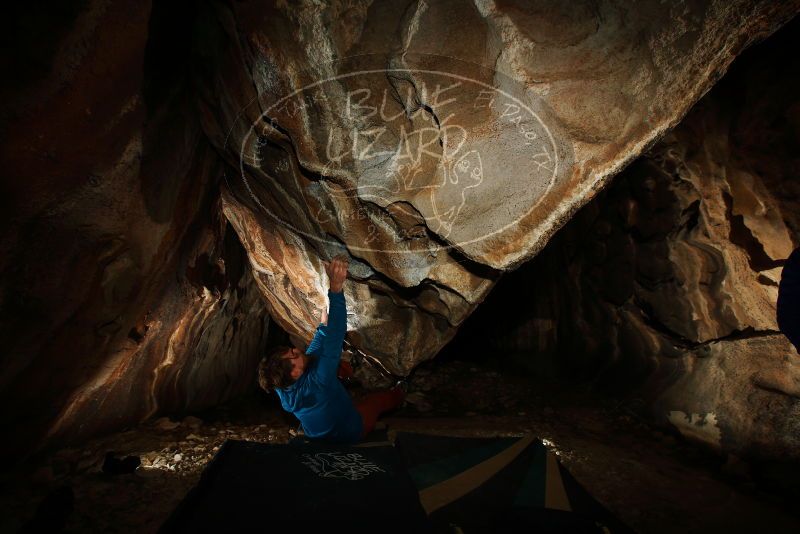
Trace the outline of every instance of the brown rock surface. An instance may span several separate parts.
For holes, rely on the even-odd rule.
[[[203,15],[218,34],[203,50],[205,68],[201,75],[203,125],[212,143],[237,170],[228,175],[225,210],[244,243],[273,317],[290,333],[308,338],[324,300],[321,261],[345,250],[353,257],[352,281],[345,290],[354,312],[349,322],[351,340],[400,375],[435,355],[493,286],[501,272],[512,270],[537,253],[552,235],[618,171],[681,119],[690,106],[717,80],[744,46],[770,33],[797,11],[798,3],[741,2],[607,3],[442,2],[272,5],[241,3]],[[738,324],[737,310],[730,310],[730,325]]]
[[[685,436],[704,442],[718,450],[734,451],[741,455],[780,458],[785,461],[800,458],[800,387],[800,361],[791,345],[783,336],[773,335],[746,339],[721,341],[689,353],[678,360],[679,376],[654,403],[654,410]]]
[[[221,216],[216,185],[221,170],[218,158],[205,139],[186,101],[185,73],[177,66],[181,50],[158,28],[164,13],[151,12],[148,3],[90,2],[81,10],[18,7],[20,30],[14,58],[19,76],[4,86],[3,117],[4,223],[0,240],[2,362],[0,366],[0,402],[5,436],[3,449],[28,453],[46,437],[65,443],[134,422],[159,412],[177,412],[211,406],[250,388],[268,317],[236,236]]]
[[[3,59],[15,75],[2,87],[3,212],[8,221],[0,235],[0,331],[5,354],[0,365],[2,423],[17,430],[4,447],[25,451],[49,438],[69,442],[160,413],[182,412],[219,403],[252,386],[254,365],[262,352],[268,312],[291,335],[308,337],[325,302],[322,261],[344,250],[351,255],[349,341],[379,358],[390,371],[401,375],[438,353],[501,277],[541,251],[554,232],[629,162],[674,125],[748,44],[768,35],[797,12],[798,2],[579,3],[467,2],[238,3],[224,4],[90,2],[51,10],[23,4],[14,15],[21,25],[8,35],[15,55]],[[672,137],[637,168],[656,177],[622,186],[645,190],[626,194],[627,226],[596,221],[589,274],[604,302],[582,303],[579,327],[611,334],[611,338],[587,336],[580,372],[595,372],[609,346],[617,362],[631,360],[633,377],[647,376],[657,352],[677,340],[676,354],[737,332],[775,329],[767,307],[774,289],[776,261],[797,233],[797,218],[775,216],[784,183],[727,159],[724,143],[708,154],[695,154],[691,128]],[[665,235],[693,220],[711,233],[676,241]],[[750,382],[789,391],[794,385],[767,372]],[[656,289],[628,275],[684,281]],[[699,126],[702,146],[713,147],[722,134]],[[662,236],[643,245],[630,235],[633,228]],[[714,174],[715,165],[740,173],[735,180]],[[688,303],[673,310],[668,302],[680,296]],[[671,164],[687,168],[672,176]],[[606,300],[620,308],[609,315]]]
[[[784,52],[797,49],[798,21],[794,21],[769,40],[745,53],[726,76],[675,128],[616,178],[614,183],[577,214],[534,260],[502,280],[454,341],[453,351],[505,352],[538,373],[589,380],[608,390],[640,398],[650,415],[694,439],[737,454],[792,459],[800,457],[796,420],[800,402],[800,359],[793,346],[777,330],[775,306],[782,262],[800,242],[799,122],[796,112],[800,90],[800,61]],[[516,302],[528,302],[528,312],[503,315]],[[472,334],[478,325],[496,334],[487,340]]]

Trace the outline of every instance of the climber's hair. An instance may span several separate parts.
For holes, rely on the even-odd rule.
[[[266,391],[269,392],[275,389],[282,389],[291,385],[296,381],[291,377],[292,363],[284,357],[292,348],[285,345],[280,345],[271,349],[261,361],[259,365],[258,374],[258,382],[260,387]]]

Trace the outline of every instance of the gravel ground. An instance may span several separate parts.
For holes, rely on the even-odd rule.
[[[458,361],[423,365],[410,380],[407,404],[385,419],[391,434],[398,430],[470,436],[520,435],[533,432],[555,451],[574,476],[598,499],[635,530],[643,532],[757,531],[800,532],[800,519],[792,510],[793,499],[785,492],[764,486],[751,464],[732,457],[723,458],[683,440],[681,436],[650,426],[636,415],[637,402],[604,400],[579,388],[536,385],[510,370],[500,370]],[[281,412],[275,400],[256,393],[249,398],[211,412],[174,421],[163,418],[71,448],[49,451],[2,475],[1,508],[8,511],[0,520],[1,532],[14,532],[31,520],[46,499],[50,523],[44,526],[49,531],[59,530],[59,516],[66,532],[155,532],[196,481],[204,467],[227,438],[272,443],[286,443],[292,436],[297,423]],[[117,459],[136,455],[141,463],[132,473],[112,475],[102,471],[108,453]],[[354,397],[363,392],[355,387]]]

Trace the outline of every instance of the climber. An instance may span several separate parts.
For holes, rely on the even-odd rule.
[[[777,320],[780,329],[800,353],[800,248],[796,248],[788,258],[782,271],[777,304]]]
[[[285,410],[295,415],[300,421],[306,437],[341,443],[354,443],[363,438],[372,431],[379,415],[400,405],[405,397],[405,390],[398,385],[391,389],[372,392],[354,403],[337,377],[337,368],[341,370],[340,360],[346,329],[346,306],[343,291],[343,285],[347,275],[348,261],[346,256],[338,256],[329,262],[325,262],[325,268],[329,278],[329,291],[330,311],[323,316],[305,353],[296,347],[279,346],[273,349],[261,362],[259,368],[259,385],[266,391],[275,390]]]

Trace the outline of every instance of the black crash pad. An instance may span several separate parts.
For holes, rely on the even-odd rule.
[[[387,441],[366,443],[359,446],[340,446],[297,440],[285,445],[275,445],[230,440],[225,442],[204,472],[197,486],[191,490],[162,527],[161,532],[268,532],[290,528],[295,531],[356,532],[427,532],[429,524],[418,500],[418,494],[396,449]]]

